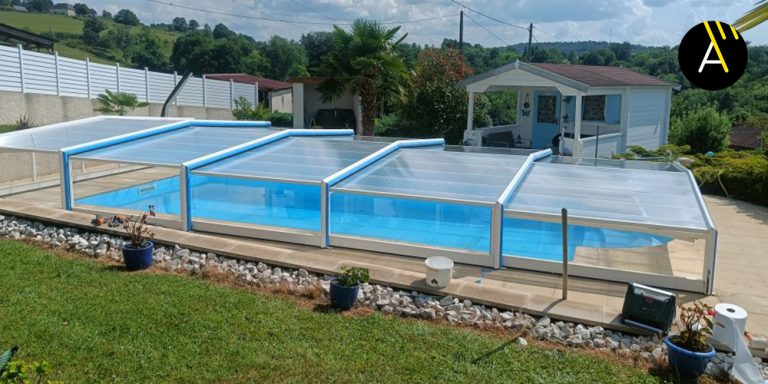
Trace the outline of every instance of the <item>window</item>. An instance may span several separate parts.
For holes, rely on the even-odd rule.
[[[537,118],[536,122],[540,123],[557,124],[557,112],[556,114],[557,106],[557,97],[548,95],[538,95]]]
[[[598,96],[585,96],[583,100],[583,121],[594,121],[605,122],[605,109],[606,97],[602,95]]]

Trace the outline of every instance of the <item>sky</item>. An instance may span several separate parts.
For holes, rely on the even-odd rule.
[[[717,1],[713,0],[490,0],[458,0],[476,12],[466,10],[464,38],[466,42],[477,43],[487,46],[503,46],[527,41],[526,25],[534,23],[534,37],[537,42],[592,40],[620,42],[625,41],[652,46],[677,45],[687,30],[699,22],[707,20],[734,21],[753,6],[756,0]],[[426,45],[439,45],[444,38],[458,39],[460,6],[451,0],[159,0],[176,5],[172,6],[146,0],[86,0],[88,5],[100,12],[105,9],[114,13],[123,7],[134,11],[144,23],[170,23],[172,18],[178,16],[197,20],[201,25],[223,23],[235,31],[250,35],[259,40],[268,40],[273,34],[296,40],[306,32],[331,30],[334,23],[343,26],[356,18],[374,18],[384,22],[401,22],[402,31],[409,33],[406,41]],[[768,22],[744,33],[745,39],[756,45],[768,45]],[[308,24],[276,22],[252,19],[259,17],[304,22]],[[488,15],[518,27],[503,24],[481,15]],[[185,9],[177,6],[193,7],[212,12]]]

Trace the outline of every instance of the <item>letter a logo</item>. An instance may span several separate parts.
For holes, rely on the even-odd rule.
[[[736,82],[744,73],[747,62],[747,47],[745,41],[734,27],[719,21],[707,21],[690,29],[681,42],[678,54],[679,64],[686,78],[691,82],[693,86],[709,90],[717,90],[727,88]]]

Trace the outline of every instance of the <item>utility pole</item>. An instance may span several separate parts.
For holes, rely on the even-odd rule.
[[[531,61],[531,57],[532,51],[531,53],[532,45],[532,39],[533,23],[529,23],[529,34],[527,50],[527,55],[526,61],[529,62]]]
[[[459,42],[459,49],[462,56],[463,58],[463,36],[464,16],[464,12],[463,8],[460,12],[460,21]]]

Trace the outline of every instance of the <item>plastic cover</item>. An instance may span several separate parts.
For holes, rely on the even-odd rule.
[[[263,179],[269,179],[320,183],[325,178],[386,146],[388,142],[379,142],[355,140],[351,137],[342,137],[290,137],[269,145],[255,149],[209,165],[192,172],[196,174],[241,177],[253,177]]]
[[[569,216],[616,221],[638,224],[655,224],[687,229],[706,230],[707,226],[703,213],[698,204],[696,193],[686,172],[676,171],[660,171],[622,168],[596,167],[548,163],[534,163],[518,188],[505,204],[505,211],[559,215],[562,208],[567,208]]]
[[[180,129],[87,152],[73,157],[83,159],[146,164],[175,166],[187,161],[203,156],[272,134],[278,131],[268,128],[236,127],[207,127],[191,126]]]
[[[52,127],[41,127],[0,135],[0,148],[8,148],[47,151],[53,151],[72,146],[161,126],[183,121],[183,119],[145,119],[109,117],[86,121],[75,121]]]
[[[342,182],[334,189],[349,192],[365,192],[428,198],[439,198],[472,202],[495,203],[525,160],[527,156],[446,151],[441,148],[433,149],[401,149]]]

